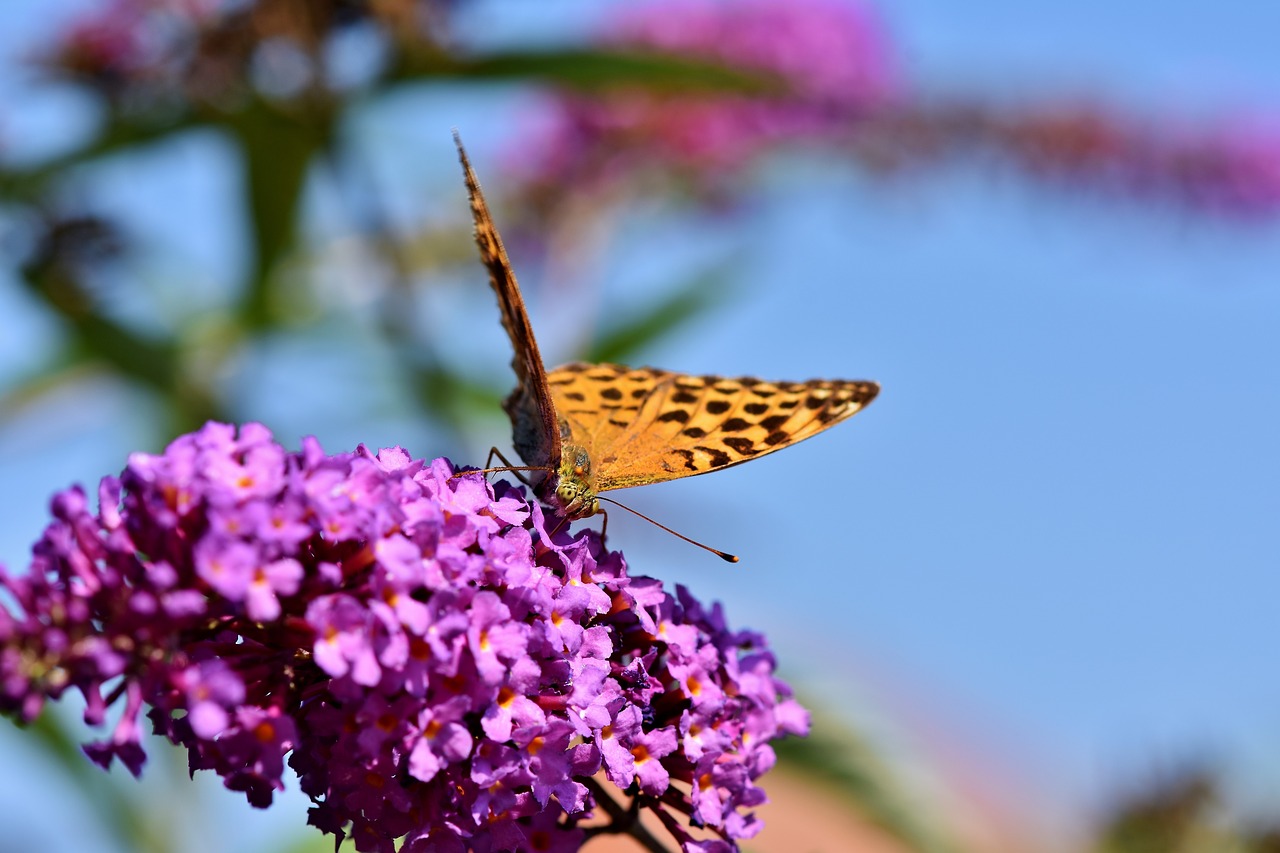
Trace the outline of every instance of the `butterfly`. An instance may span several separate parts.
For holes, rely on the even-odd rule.
[[[660,482],[710,472],[752,460],[797,443],[856,414],[876,397],[880,388],[876,382],[816,379],[803,382],[769,382],[749,377],[696,376],[647,367],[635,368],[612,364],[571,363],[548,371],[543,362],[514,272],[462,143],[456,131],[454,135],[470,199],[477,243],[500,306],[502,323],[512,343],[517,384],[503,405],[513,424],[513,445],[529,470],[543,473],[533,484],[540,499],[557,507],[569,521],[599,514],[600,492]],[[731,562],[738,558],[708,548]]]

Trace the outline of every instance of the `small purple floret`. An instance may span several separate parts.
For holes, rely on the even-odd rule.
[[[103,768],[118,758],[136,775],[144,762],[139,725],[145,704],[154,730],[187,747],[191,769],[211,769],[256,807],[269,806],[288,763],[313,801],[310,823],[340,837],[350,834],[360,851],[576,850],[587,836],[580,824],[610,791],[602,776],[660,816],[685,850],[732,850],[761,825],[750,811],[766,800],[754,780],[774,763],[770,738],[806,732],[809,718],[774,674],[774,662],[758,634],[729,632],[718,608],[705,608],[683,589],[671,598],[656,581],[628,576],[622,555],[605,551],[594,531],[568,536],[518,489],[473,475],[457,477],[446,459],[423,463],[398,448],[328,456],[309,438],[299,453],[286,453],[260,425],[209,425],[156,455],[134,454],[120,479],[103,480],[98,514],[78,487],[55,496],[50,524],[25,575],[0,574],[0,585],[17,609],[0,608],[0,710],[27,722],[70,687],[84,694],[89,724],[118,719],[107,738],[84,749]],[[672,815],[694,816],[698,837]]]

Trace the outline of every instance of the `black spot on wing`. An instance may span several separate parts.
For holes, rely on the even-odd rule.
[[[728,447],[745,456],[751,456],[761,452],[755,448],[754,443],[750,439],[735,436],[723,439],[723,443]]]
[[[683,461],[683,467],[688,470],[696,471],[697,467],[694,463],[694,453],[686,449],[674,449],[670,451],[670,455],[680,457]]]
[[[693,448],[708,455],[710,467],[721,467],[729,464],[732,460],[728,454],[721,450],[700,445]]]

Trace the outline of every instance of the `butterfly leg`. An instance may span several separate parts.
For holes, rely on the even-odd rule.
[[[519,466],[513,466],[510,461],[506,458],[496,446],[492,446],[489,453],[484,470],[487,472],[492,471],[505,470],[513,474],[525,485],[533,489],[533,484],[524,476]],[[502,462],[504,467],[500,469],[496,469],[492,468],[491,464],[495,456]]]
[[[461,471],[454,474],[450,479],[478,473],[486,475],[490,473],[513,473],[523,484],[533,490],[534,486],[521,472],[528,471],[546,471],[550,468],[535,466],[512,466],[496,447],[492,447],[486,461],[485,467],[477,470]],[[494,456],[504,463],[505,466],[491,467]]]

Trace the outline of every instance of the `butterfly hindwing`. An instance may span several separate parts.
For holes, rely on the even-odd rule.
[[[553,400],[569,428],[572,442],[587,447],[592,458],[594,483],[598,491],[641,485],[709,472],[753,459],[794,444],[852,416],[874,398],[880,388],[873,382],[819,380],[797,383],[771,383],[748,377],[694,376],[653,369],[603,365],[572,364],[552,371],[549,378]]]

